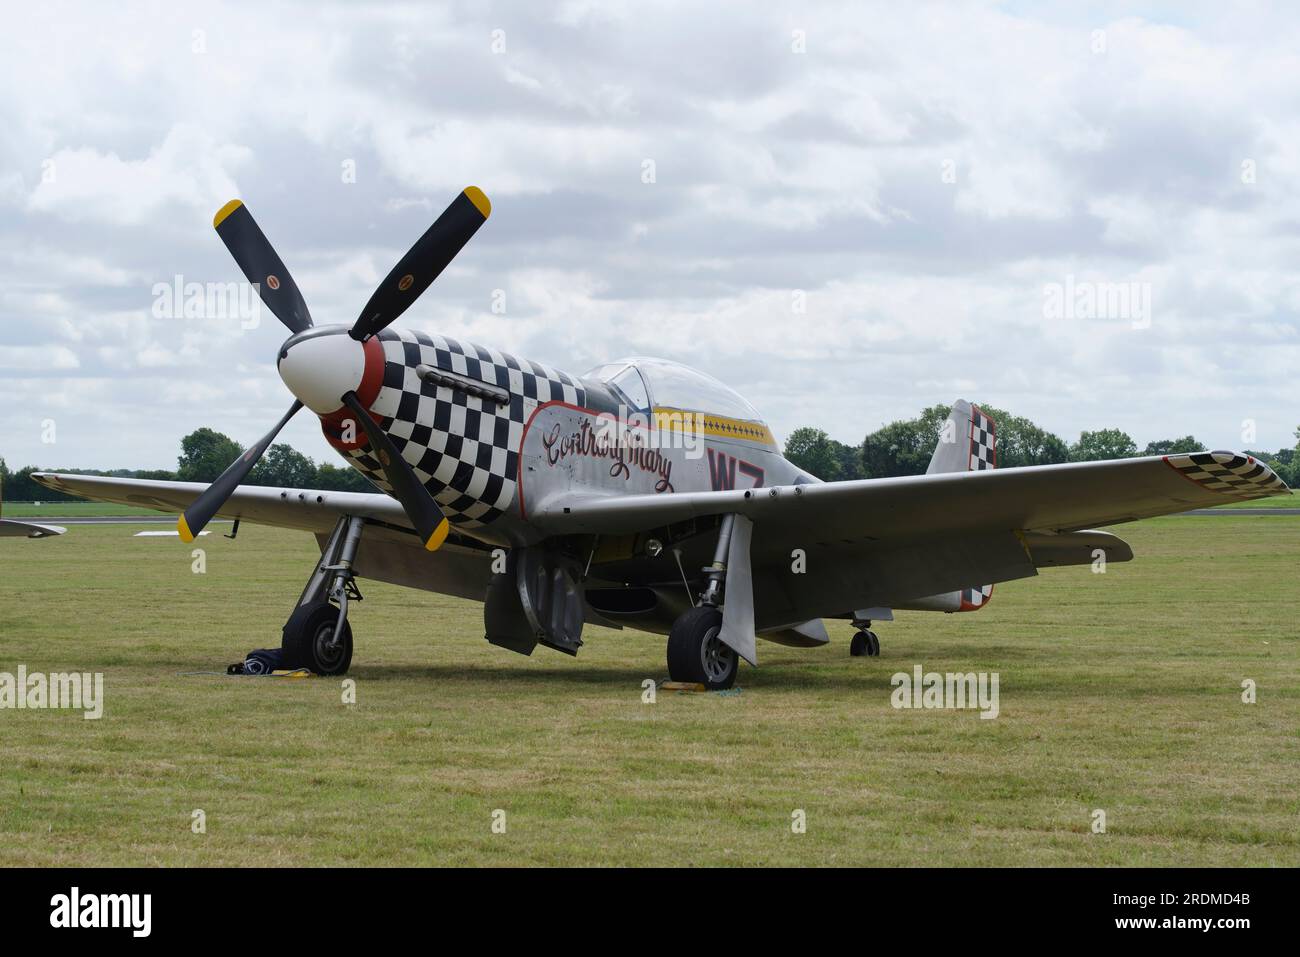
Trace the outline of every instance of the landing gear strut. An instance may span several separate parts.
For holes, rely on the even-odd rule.
[[[667,661],[670,678],[674,681],[703,684],[708,690],[724,690],[733,687],[739,666],[739,657],[734,650],[719,639],[723,615],[720,607],[726,574],[726,564],[734,516],[730,514],[723,517],[713,563],[704,570],[708,581],[699,605],[687,611],[674,622],[668,640]]]
[[[870,630],[871,621],[856,620],[852,623],[858,630],[850,642],[850,655],[855,657],[868,656],[880,656],[880,645],[879,640],[875,633]]]
[[[321,560],[307,584],[294,611],[284,626],[282,640],[282,655],[286,668],[305,668],[319,675],[340,675],[346,673],[351,663],[353,648],[352,630],[347,620],[348,602],[362,600],[352,568],[365,520],[355,516],[341,517],[322,552]]]

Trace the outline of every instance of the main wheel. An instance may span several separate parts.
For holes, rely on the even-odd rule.
[[[342,675],[348,671],[353,653],[353,641],[350,623],[344,621],[343,632],[338,641],[334,641],[339,609],[329,602],[317,602],[298,607],[285,624],[282,637],[282,653],[285,667],[290,669],[305,668],[319,675]]]
[[[704,684],[709,690],[723,690],[733,686],[739,666],[739,659],[735,651],[718,639],[722,623],[722,613],[717,609],[706,605],[689,610],[677,619],[670,632],[667,648],[667,661],[670,678],[674,681]]]
[[[880,652],[880,644],[877,635],[872,631],[867,631],[866,636],[868,648],[867,654],[871,656],[879,656]]]

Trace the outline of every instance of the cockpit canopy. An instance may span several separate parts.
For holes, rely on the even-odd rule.
[[[584,378],[592,378],[606,383],[633,409],[648,413],[652,409],[677,409],[757,422],[762,421],[758,412],[740,395],[713,377],[677,362],[647,357],[630,357],[603,364],[585,374]]]

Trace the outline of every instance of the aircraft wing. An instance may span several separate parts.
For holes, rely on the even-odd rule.
[[[405,531],[412,527],[398,501],[384,494],[246,486],[240,486],[217,513],[219,517],[319,533],[329,533],[341,515],[358,515]],[[96,500],[180,513],[208,486],[204,483],[145,480],[49,472],[32,474],[35,480],[52,489]]]
[[[738,490],[621,496],[559,494],[529,506],[529,518],[550,533],[629,533],[693,518],[732,512],[746,516],[770,532],[806,539],[856,541],[864,538],[903,540],[992,529],[1062,532],[1113,524],[1290,492],[1267,465],[1249,456],[1224,451],[1127,459]]]
[[[1132,556],[1126,544],[1104,533],[1083,530],[1234,501],[1290,493],[1286,486],[1268,467],[1247,455],[1219,452],[728,491],[607,496],[560,494],[532,505],[529,518],[549,534],[623,534],[648,531],[696,518],[734,512],[754,522],[750,547],[758,627],[842,614],[860,608],[982,584],[1033,576],[1041,566],[1086,563],[1095,547],[1103,548],[1109,561],[1124,561]],[[803,549],[808,573],[790,573],[793,550]]]
[[[0,537],[16,537],[39,538],[61,535],[66,533],[66,528],[61,526],[0,519]]]

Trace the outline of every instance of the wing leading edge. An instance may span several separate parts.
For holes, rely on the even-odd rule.
[[[241,520],[253,523],[316,532],[329,532],[341,515],[356,515],[401,528],[409,528],[410,524],[400,504],[384,494],[244,486],[235,491],[216,514],[221,517]],[[182,512],[208,487],[203,483],[159,481],[58,473],[32,473],[35,480],[52,489],[96,500],[138,506],[176,513]]]
[[[1243,500],[1290,493],[1288,488],[1267,466],[1250,456],[1227,451],[915,476],[729,491],[609,496],[558,494],[529,509],[533,520],[551,534],[636,532],[694,518],[731,512],[747,516],[764,529],[763,538],[806,542],[909,541],[991,531],[1070,532]]]

